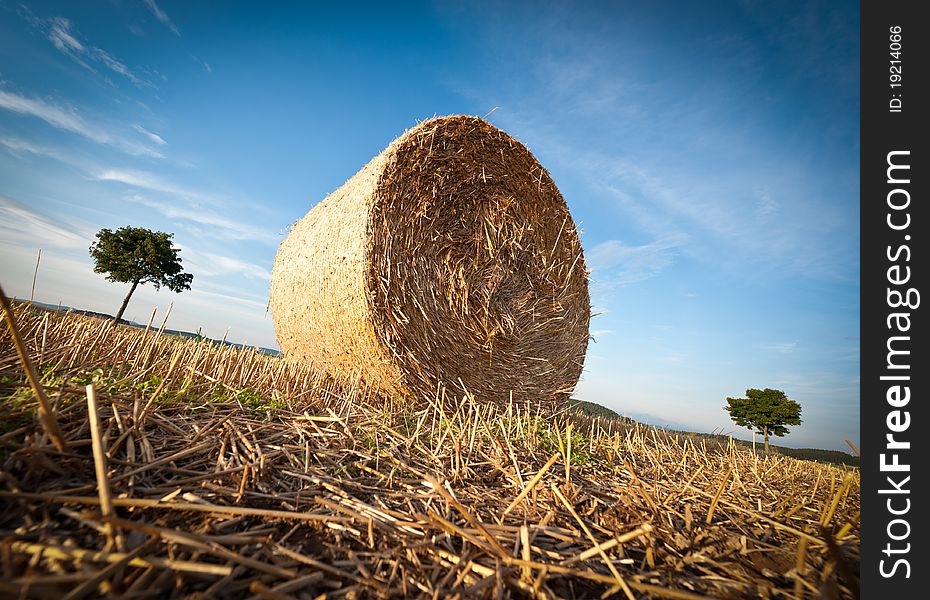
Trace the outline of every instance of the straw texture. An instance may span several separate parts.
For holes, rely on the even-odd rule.
[[[427,120],[404,133],[349,180],[297,222],[277,252],[271,282],[271,306],[278,342],[288,359],[315,365],[339,380],[362,383],[390,394],[431,396],[444,387],[492,401],[560,399],[571,393],[581,372],[588,339],[590,311],[586,268],[581,245],[567,206],[548,173],[522,144],[478,117],[452,116]]]

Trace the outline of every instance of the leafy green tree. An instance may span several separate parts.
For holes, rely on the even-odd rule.
[[[755,389],[746,389],[746,398],[727,398],[727,404],[726,409],[735,423],[739,426],[746,427],[763,435],[765,452],[769,453],[769,436],[774,435],[780,437],[788,433],[787,425],[801,425],[801,408],[800,404],[788,398],[783,391],[767,388],[763,390]]]
[[[90,246],[90,253],[94,260],[96,273],[107,274],[108,281],[132,284],[114,320],[118,322],[122,316],[132,295],[140,284],[153,283],[157,289],[163,286],[178,293],[189,289],[194,275],[183,272],[178,248],[173,247],[171,241],[173,234],[126,226],[113,231],[105,228],[96,233],[96,241]]]

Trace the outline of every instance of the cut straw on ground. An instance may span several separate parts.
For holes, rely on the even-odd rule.
[[[587,598],[629,592],[634,598],[815,597],[821,589],[851,599],[858,588],[859,530],[859,472],[778,455],[758,455],[733,445],[655,429],[624,420],[594,419],[567,412],[549,413],[533,402],[485,403],[472,396],[396,400],[361,387],[346,387],[325,373],[257,352],[104,323],[96,319],[19,305],[12,308],[25,350],[34,357],[37,380],[56,414],[64,449],[54,446],[37,411],[38,401],[8,328],[0,332],[0,567],[3,571],[2,595],[29,598],[106,595],[246,598],[485,597]],[[108,525],[125,540],[125,550],[107,542]]]

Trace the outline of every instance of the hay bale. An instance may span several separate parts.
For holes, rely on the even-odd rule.
[[[433,395],[443,386],[451,390],[464,387],[478,398],[496,401],[561,399],[572,392],[580,374],[587,345],[590,310],[586,268],[581,244],[564,199],[544,168],[522,144],[478,117],[451,116],[430,119],[407,131],[295,224],[277,252],[271,279],[271,308],[278,342],[287,359],[313,363],[344,383],[361,382],[388,394]]]

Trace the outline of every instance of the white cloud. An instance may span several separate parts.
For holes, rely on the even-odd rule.
[[[199,288],[191,290],[190,295],[195,297],[198,295],[208,296],[207,300],[218,299],[224,302],[234,302],[258,309],[265,310],[266,304],[250,299],[239,296],[207,291]],[[214,301],[204,304],[208,307],[215,307],[217,302]]]
[[[211,65],[207,62],[203,60],[192,54],[191,53],[191,58],[205,70],[208,74],[212,73],[212,69]]]
[[[102,49],[97,48],[93,48],[92,53],[96,58],[111,70],[127,78],[135,85],[140,87],[145,86],[153,87],[151,82],[142,79],[137,76],[124,64]]]
[[[206,258],[214,263],[221,274],[238,274],[248,278],[270,281],[271,274],[267,269],[255,264],[242,261],[231,257],[212,254],[205,254]]]
[[[791,354],[796,350],[799,344],[798,341],[793,341],[789,342],[777,342],[769,344],[763,346],[763,349],[781,354]]]
[[[224,240],[254,240],[277,246],[280,240],[276,232],[255,226],[248,222],[236,220],[216,211],[221,209],[228,211],[229,203],[223,199],[201,191],[178,185],[155,174],[142,171],[109,169],[100,171],[93,176],[95,180],[116,182],[135,188],[172,195],[186,200],[187,206],[180,206],[176,203],[162,201],[137,194],[126,196],[128,201],[157,211],[169,219],[177,219],[198,226],[198,235],[205,235]],[[261,277],[258,271],[246,269],[240,273]],[[204,208],[203,205],[218,207],[213,210]]]
[[[0,230],[5,240],[12,241],[25,242],[36,247],[49,246],[66,249],[87,249],[93,240],[94,234],[88,227],[75,228],[63,225],[50,218],[29,209],[8,197],[0,196]]]
[[[183,208],[136,195],[127,197],[127,201],[156,210],[169,219],[179,219],[189,221],[206,226],[214,238],[226,240],[254,240],[273,245],[278,243],[277,236],[272,232],[254,227],[248,224],[237,221],[207,210],[196,208]]]
[[[218,294],[236,297],[266,306],[268,302],[268,288],[267,284],[263,283],[257,285],[254,281],[245,282],[233,278],[209,277],[204,276],[198,279],[197,289],[209,291]],[[190,270],[194,269],[193,263]]]
[[[111,169],[106,169],[93,176],[96,180],[118,182],[133,187],[175,195],[185,198],[216,205],[216,199],[208,194],[192,189],[177,185],[154,174],[142,171]]]
[[[18,155],[25,153],[42,156],[46,156],[65,163],[72,164],[70,158],[66,155],[54,149],[42,146],[16,138],[2,137],[0,140],[0,145],[5,147],[14,154]]]
[[[679,363],[688,357],[684,354],[677,352],[672,352],[665,355],[658,357],[658,360],[664,362]]]
[[[746,173],[739,173],[723,180],[705,177],[684,166],[674,172],[635,163],[620,154],[594,152],[584,148],[568,146],[557,151],[560,157],[616,208],[622,209],[640,229],[660,238],[686,235],[695,241],[687,247],[691,255],[712,262],[716,268],[741,271],[746,277],[757,277],[762,273],[799,274],[836,280],[848,277],[842,270],[849,265],[849,230],[844,228],[852,222],[854,210],[841,214],[837,206],[827,203],[811,204],[799,190],[817,185],[802,174],[793,172],[790,165],[757,173],[754,178],[765,180],[765,188],[758,188]]]
[[[767,190],[759,190],[757,193],[757,199],[755,209],[755,214],[758,219],[764,219],[778,212],[779,208],[779,204],[771,195]]]
[[[116,147],[129,154],[136,155],[147,155],[159,158],[164,158],[161,154],[150,148],[131,143],[114,136],[103,127],[86,122],[75,109],[66,109],[43,100],[27,97],[0,89],[0,108],[16,113],[37,118],[56,128],[76,134],[97,143]]]
[[[794,275],[849,281],[855,247],[856,214],[843,199],[858,196],[854,176],[827,185],[810,170],[823,148],[798,134],[790,138],[800,152],[786,151],[756,123],[721,117],[714,99],[730,89],[731,79],[708,78],[693,95],[674,93],[676,83],[642,70],[641,53],[645,53],[650,40],[635,41],[643,34],[625,22],[612,23],[610,31],[588,22],[584,11],[529,13],[518,34],[508,25],[489,15],[484,31],[493,54],[507,53],[515,58],[488,77],[495,85],[472,83],[474,87],[463,92],[480,105],[501,106],[493,120],[528,144],[558,180],[566,180],[585,191],[568,200],[581,215],[623,213],[624,229],[644,231],[659,239],[685,233],[695,242],[688,245],[689,255],[746,278]],[[557,46],[537,44],[557,30],[561,41]],[[532,57],[524,54],[526,48],[545,48]],[[666,62],[674,55],[662,53]]]
[[[145,3],[157,19],[170,29],[174,34],[180,37],[180,33],[179,30],[166,13],[156,4],[155,0],[144,0]]]
[[[269,270],[257,264],[244,261],[234,257],[207,252],[198,251],[190,247],[178,245],[182,249],[183,260],[192,272],[205,277],[217,277],[240,276],[250,279],[269,281],[271,275]],[[234,288],[228,288],[222,291],[229,293]]]
[[[73,35],[70,30],[72,25],[68,19],[61,17],[56,17],[50,20],[50,25],[48,33],[48,37],[55,47],[63,51],[70,51],[85,52],[85,47]]]
[[[92,162],[92,158],[86,153],[70,151],[66,148],[61,148],[39,144],[13,137],[0,137],[0,146],[4,147],[9,153],[21,159],[26,155],[46,157],[75,168],[85,174],[93,172],[97,169]]]
[[[590,335],[596,338],[609,335],[615,332],[613,331],[615,330],[605,329],[593,330],[595,331],[590,332]]]
[[[104,130],[89,124],[73,109],[68,110],[41,100],[29,98],[12,93],[0,89],[0,107],[12,112],[36,117],[57,128],[75,133],[101,144],[113,144],[114,140],[111,135]]]
[[[597,281],[614,286],[628,285],[654,277],[671,264],[676,254],[676,250],[683,242],[683,238],[670,238],[652,242],[641,246],[628,246],[617,240],[607,240],[597,245],[586,253],[588,265],[594,272],[593,278]]]
[[[156,133],[150,131],[138,124],[134,124],[133,128],[140,133],[145,136],[150,140],[158,145],[162,146],[168,144],[161,136]]]
[[[34,154],[51,156],[49,150],[43,147],[15,138],[4,137],[0,139],[0,144],[8,148],[9,150],[26,152]]]
[[[138,87],[154,87],[151,82],[141,78],[115,56],[100,48],[79,39],[80,36],[69,19],[62,17],[53,17],[49,19],[40,19],[30,15],[28,19],[37,29],[44,30],[48,38],[57,49],[88,70],[96,72],[89,62],[100,63],[108,69],[126,78]]]

